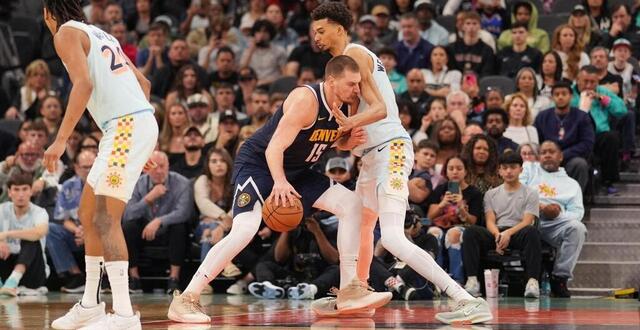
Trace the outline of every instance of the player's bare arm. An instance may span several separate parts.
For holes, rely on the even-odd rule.
[[[386,118],[387,114],[386,106],[383,98],[375,83],[371,70],[373,66],[373,59],[367,54],[360,49],[354,47],[347,50],[346,54],[352,58],[357,62],[360,69],[361,80],[360,85],[360,91],[363,99],[369,106],[366,111],[354,115],[347,118],[344,114],[332,111],[342,129],[347,131],[355,127],[368,125],[375,122]]]
[[[64,116],[55,140],[45,152],[43,162],[48,171],[52,172],[56,170],[56,166],[57,162],[65,150],[67,140],[84,112],[93,90],[93,85],[89,74],[87,56],[90,45],[89,37],[82,31],[74,28],[66,27],[62,27],[54,36],[54,44],[57,54],[66,66],[71,81],[73,85],[70,93],[69,100]]]
[[[266,149],[265,154],[269,169],[274,182],[273,188],[271,194],[274,197],[275,205],[293,205],[293,195],[300,197],[300,195],[291,185],[286,178],[283,165],[284,152],[293,142],[300,131],[314,122],[317,115],[317,111],[299,111],[303,109],[317,109],[317,102],[312,91],[307,88],[296,88],[288,97],[283,105],[283,116],[278,125]]]

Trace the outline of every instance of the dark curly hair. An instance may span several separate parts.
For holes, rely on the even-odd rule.
[[[321,20],[325,18],[342,26],[346,30],[344,31],[349,31],[353,23],[353,18],[348,8],[345,3],[341,2],[333,1],[327,1],[322,4],[312,11],[311,16],[312,20],[315,21]]]
[[[55,18],[57,23],[58,28],[63,24],[71,20],[82,21],[82,22],[86,21],[82,6],[79,0],[43,0],[44,6]]]
[[[480,135],[474,135],[464,147],[462,151],[461,156],[466,165],[467,171],[465,180],[468,184],[473,185],[479,189],[484,193],[490,189],[496,187],[501,184],[501,178],[497,175],[498,169],[498,149],[494,140],[484,135],[478,134]],[[482,167],[483,168],[482,173],[479,172],[476,164],[473,158],[473,151],[476,144],[480,141],[484,141],[488,144],[489,154],[488,159]]]

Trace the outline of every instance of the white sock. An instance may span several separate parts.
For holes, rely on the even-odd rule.
[[[128,272],[128,261],[112,261],[108,262],[105,262],[105,266],[108,276],[112,292],[113,308],[116,314],[126,317],[134,315],[129,295]]]
[[[3,287],[10,288],[17,288],[22,277],[23,277],[23,273],[19,272],[18,272],[14,270],[10,275],[6,281]]]
[[[100,300],[100,285],[103,273],[104,258],[101,256],[89,256],[85,255],[85,268],[86,276],[84,293],[81,302],[82,307],[90,308],[99,304]]]
[[[470,300],[475,299],[467,292],[444,271],[427,252],[410,242],[406,237],[404,233],[404,214],[386,212],[380,214],[380,221],[382,236],[381,240],[384,247],[390,252],[403,261],[418,273],[437,286],[450,297],[457,302],[464,300]]]
[[[340,289],[345,288],[357,275],[357,263],[360,246],[360,234],[362,218],[362,204],[357,195],[340,184],[336,184],[323,193],[313,206],[320,209],[328,211],[334,214],[338,217],[339,221],[337,237],[337,247],[340,257]]]
[[[232,228],[228,235],[212,247],[209,251],[185,290],[184,293],[190,293],[199,296],[206,285],[220,273],[229,262],[249,244],[257,232],[262,219],[260,203],[256,203],[253,211],[242,213],[234,217]]]

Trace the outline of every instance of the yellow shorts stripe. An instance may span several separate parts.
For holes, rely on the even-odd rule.
[[[108,160],[108,167],[115,167],[124,168],[127,162],[128,156],[131,146],[131,140],[133,129],[133,116],[129,115],[117,119],[117,123],[115,135],[111,153]]]
[[[388,166],[389,174],[393,175],[397,175],[404,176],[404,164],[406,160],[406,156],[404,153],[406,140],[402,139],[398,139],[390,141],[390,153],[389,162]]]

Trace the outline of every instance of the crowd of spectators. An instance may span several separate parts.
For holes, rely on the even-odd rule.
[[[538,297],[543,243],[557,250],[550,281],[554,296],[569,297],[567,286],[586,236],[583,198],[598,194],[616,194],[620,171],[627,169],[635,151],[640,15],[636,7],[599,0],[586,0],[572,8],[566,21],[550,30],[538,28],[538,20],[562,0],[352,1],[345,1],[353,16],[352,41],[377,52],[396,93],[401,122],[413,138],[416,163],[409,182],[410,209],[404,222],[407,236],[431,255],[472,294],[481,294],[482,260],[491,250],[501,254],[521,249],[528,297]],[[329,55],[316,48],[309,13],[323,1],[228,0],[84,0],[86,21],[108,31],[120,42],[123,51],[152,82],[151,99],[161,133],[153,159],[158,166],[140,177],[122,220],[129,256],[131,292],[142,292],[145,269],[139,268],[146,246],[166,247],[169,292],[181,287],[185,260],[199,261],[234,225],[231,220],[233,190],[231,179],[234,156],[242,143],[267,122],[295,86],[322,81]],[[85,275],[77,261],[83,250],[84,231],[78,219],[79,200],[103,133],[86,114],[69,140],[57,173],[46,172],[42,165],[43,152],[53,138],[62,119],[70,83],[58,59],[52,56],[19,64],[24,73],[17,86],[3,84],[0,94],[0,269],[0,294],[14,295],[29,291],[44,292],[50,264],[63,282],[62,292],[82,292]],[[339,282],[335,216],[320,211],[291,232],[278,234],[263,225],[251,244],[225,268],[223,275],[236,281],[226,292],[269,298],[313,299],[325,294]],[[371,285],[378,290],[391,290],[401,299],[431,298],[434,294],[423,278],[377,245],[371,269]],[[361,162],[348,153],[333,151],[314,168],[353,190]],[[451,17],[454,26],[441,25],[440,15]]]

